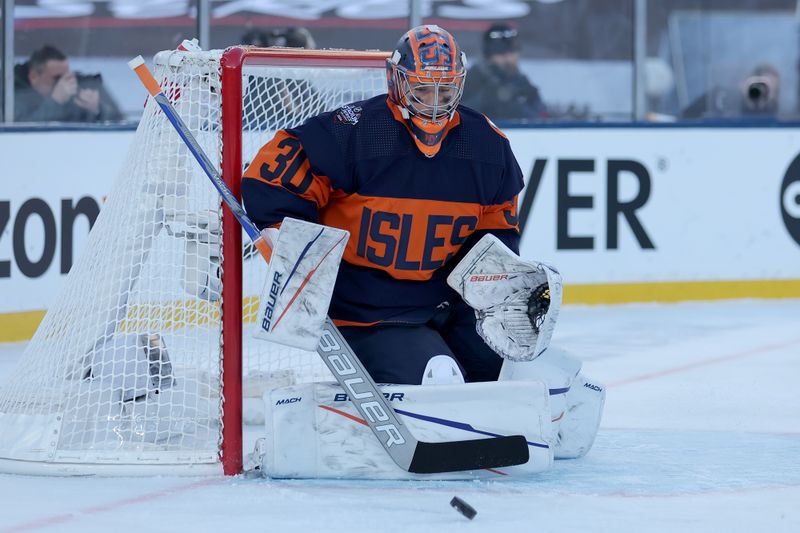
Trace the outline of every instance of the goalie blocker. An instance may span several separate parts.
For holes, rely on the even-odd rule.
[[[309,351],[315,351],[321,337],[340,263],[350,232],[286,217],[283,222],[275,242],[257,317],[256,337]]]

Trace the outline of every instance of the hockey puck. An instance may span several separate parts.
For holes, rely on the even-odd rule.
[[[459,497],[454,496],[450,502],[450,505],[454,508],[460,513],[467,518],[471,520],[474,518],[477,513],[475,509]]]

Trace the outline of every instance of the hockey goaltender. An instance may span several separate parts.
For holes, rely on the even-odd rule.
[[[497,468],[453,472],[430,463],[422,469],[405,468],[394,452],[403,437],[381,433],[381,422],[389,417],[378,401],[364,402],[365,389],[355,387],[338,361],[338,383],[291,385],[266,391],[263,398],[266,437],[260,439],[248,463],[270,477],[425,478],[448,479],[526,475],[550,468],[554,459],[579,458],[588,452],[597,433],[604,402],[605,388],[581,375],[581,362],[549,344],[561,302],[561,277],[553,266],[520,258],[516,199],[523,186],[522,174],[505,135],[480,112],[459,105],[466,76],[466,58],[451,34],[436,26],[425,24],[405,33],[387,62],[388,93],[312,117],[297,127],[280,130],[259,152],[244,174],[242,189],[247,216],[276,242],[259,314],[263,338],[323,353],[337,341],[326,324],[326,313],[376,383],[407,431],[421,441],[440,443],[523,434],[528,450],[523,463]]]

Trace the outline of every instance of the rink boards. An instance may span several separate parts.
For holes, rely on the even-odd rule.
[[[520,222],[523,226],[522,256],[556,264],[564,276],[566,303],[609,303],[731,298],[800,297],[800,128],[782,127],[566,127],[510,128],[506,130],[527,184],[520,198]],[[6,168],[0,202],[0,341],[29,339],[85,242],[87,233],[124,161],[133,130],[1,131],[0,154]]]

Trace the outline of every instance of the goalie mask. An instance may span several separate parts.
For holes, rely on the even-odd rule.
[[[466,57],[451,34],[436,25],[424,25],[412,29],[402,36],[391,56],[387,61],[387,77],[390,103],[396,105],[395,116],[400,115],[410,131],[419,150],[429,158],[437,154],[448,129],[456,124],[453,118],[462,96],[464,80],[466,75]]]

